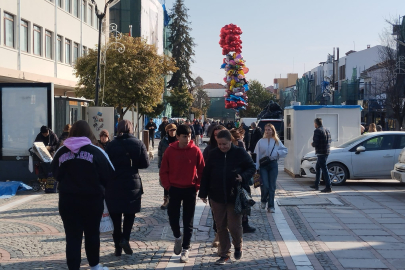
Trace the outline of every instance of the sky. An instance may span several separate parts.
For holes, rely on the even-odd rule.
[[[246,76],[249,80],[256,79],[266,86],[273,85],[273,78],[286,77],[287,73],[298,73],[299,78],[305,72],[315,67],[321,62],[326,61],[328,53],[333,54],[333,47],[340,47],[340,57],[347,51],[352,50],[360,51],[366,49],[368,45],[374,46],[381,45],[380,36],[389,25],[385,21],[405,15],[405,0],[334,0],[231,0],[184,0],[185,5],[189,9],[188,14],[192,29],[191,34],[196,44],[194,61],[191,68],[194,76],[201,76],[205,83],[223,83],[224,71],[220,69],[223,57],[222,50],[218,44],[220,31],[223,26],[232,23],[240,26],[243,32],[241,36],[243,43],[242,54],[250,71]],[[176,0],[160,0],[161,4],[165,2],[169,12]]]

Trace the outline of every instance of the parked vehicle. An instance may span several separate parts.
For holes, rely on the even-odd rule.
[[[355,138],[337,147],[332,147],[327,162],[330,178],[333,185],[343,185],[347,179],[384,179],[391,178],[391,171],[401,152],[405,145],[405,132],[378,132],[368,133]],[[313,151],[304,156],[301,160],[301,176],[315,178],[316,173],[315,168],[317,157]]]
[[[394,169],[392,170],[391,171],[391,178],[395,180],[397,180],[401,182],[405,182],[405,148],[403,149],[402,149],[398,157],[398,162],[394,165]]]
[[[258,125],[262,130],[264,133],[264,128],[266,124],[271,123],[275,128],[279,137],[283,144],[284,144],[284,120],[282,119],[260,119],[258,123]]]

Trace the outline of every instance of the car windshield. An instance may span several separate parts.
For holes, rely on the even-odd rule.
[[[345,148],[353,144],[355,144],[365,139],[366,137],[363,135],[358,136],[360,137],[355,137],[354,139],[350,140],[347,142],[341,145],[336,147],[337,148]]]

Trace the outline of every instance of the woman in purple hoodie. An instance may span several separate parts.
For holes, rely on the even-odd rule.
[[[104,207],[104,189],[106,181],[113,176],[114,167],[110,161],[108,156],[100,147],[96,146],[97,141],[87,122],[82,120],[75,123],[70,130],[68,138],[64,141],[64,145],[58,149],[52,162],[52,168],[54,177],[59,181],[59,212],[61,216],[65,230],[66,238],[66,254],[68,269],[80,270],[82,237],[84,232],[85,238],[85,248],[87,257],[91,270],[96,270],[109,269],[106,267],[102,267],[99,263],[100,240],[99,231],[100,223]]]

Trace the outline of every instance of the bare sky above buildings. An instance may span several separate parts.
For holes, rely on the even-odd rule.
[[[310,70],[326,59],[328,53],[332,54],[334,47],[340,47],[340,57],[346,52],[353,49],[357,51],[366,49],[368,44],[372,46],[381,45],[380,35],[388,25],[385,20],[405,15],[405,0],[341,0],[337,1],[323,0],[234,0],[230,1],[222,0],[185,0],[185,4],[189,9],[189,18],[191,22],[192,34],[197,45],[195,49],[195,62],[192,66],[193,73],[202,77],[206,83],[223,83],[224,71],[219,69],[222,62],[222,50],[218,45],[220,30],[223,26],[232,23],[242,27],[243,55],[251,72],[246,75],[249,80],[256,79],[267,86],[272,85],[274,77],[286,77],[286,73],[298,73],[299,77],[306,71]],[[166,6],[170,11],[173,6],[174,0],[166,0]]]

